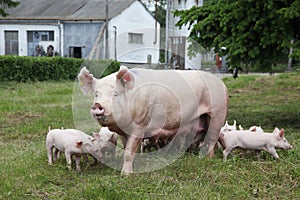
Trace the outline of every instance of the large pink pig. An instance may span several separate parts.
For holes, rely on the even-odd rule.
[[[81,89],[84,93],[92,92],[94,95],[94,102],[91,108],[91,113],[101,126],[107,126],[110,130],[118,133],[121,137],[125,148],[123,165],[122,170],[122,174],[128,174],[133,172],[133,162],[142,139],[152,137],[163,130],[174,134],[175,138],[179,138],[180,149],[187,147],[195,142],[195,138],[204,138],[205,154],[210,157],[214,155],[214,146],[218,140],[221,127],[224,123],[227,112],[228,102],[228,96],[226,87],[220,79],[208,73],[194,70],[188,70],[184,71],[178,70],[129,69],[125,66],[121,66],[119,71],[110,75],[100,79],[96,79],[86,68],[82,68],[78,76]],[[178,144],[177,141],[172,144]]]

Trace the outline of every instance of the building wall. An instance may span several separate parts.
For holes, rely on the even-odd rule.
[[[91,50],[99,33],[100,29],[103,24],[102,22],[65,22],[64,24],[64,28],[63,39],[64,43],[63,47],[64,51],[64,56],[70,57],[70,47],[77,47],[81,48],[82,55],[81,56],[82,58],[86,58],[88,57]]]
[[[159,44],[160,26],[157,22],[157,36],[155,40],[155,20],[151,14],[143,7],[140,2],[137,1],[119,15],[112,19],[109,23],[109,44],[110,46],[109,57],[115,59],[115,27],[117,32],[116,43],[117,56],[117,60],[121,62],[138,63],[147,63],[151,56],[151,63],[158,63],[159,59]],[[143,43],[141,44],[129,43],[129,33],[143,34]]]
[[[5,36],[5,31],[18,31],[19,51],[19,56],[28,56],[28,50],[27,35],[27,31],[54,31],[54,41],[40,41],[39,44],[43,46],[45,51],[50,44],[54,47],[54,50],[59,52],[59,27],[56,25],[38,25],[18,24],[0,24],[0,55],[5,55],[5,41],[4,34]]]
[[[157,29],[155,29],[155,19],[143,6],[138,0],[120,14],[109,21],[109,40],[108,44],[109,50],[109,58],[114,59],[116,55],[118,61],[130,63],[158,63],[159,59],[160,29],[159,23],[157,21]],[[11,30],[18,31],[19,39],[19,56],[30,56],[28,50],[27,31],[54,31],[54,41],[40,41],[39,44],[43,46],[45,51],[50,44],[54,46],[54,50],[62,56],[70,57],[70,47],[81,48],[81,57],[88,58],[91,51],[95,46],[101,50],[96,59],[104,58],[105,52],[105,34],[103,35],[104,39],[99,45],[96,41],[101,29],[103,22],[87,21],[83,22],[77,21],[56,21],[54,24],[48,25],[37,24],[35,25],[30,22],[27,24],[0,24],[0,55],[5,55],[5,47],[4,30]],[[143,34],[143,39],[142,43],[129,43],[129,33]],[[115,38],[115,30],[118,32]]]
[[[190,33],[190,31],[187,26],[182,26],[182,28],[176,27],[175,25],[179,20],[179,18],[173,16],[172,12],[176,10],[182,10],[189,9],[194,6],[202,6],[203,2],[203,0],[168,0],[167,2],[168,4],[166,29],[166,48],[169,52],[166,56],[166,60],[170,65],[170,67],[176,67],[176,62],[175,64],[173,60],[174,54],[183,54],[178,56],[183,57],[184,54],[184,68],[187,69],[201,69],[202,58],[202,54],[198,54],[194,57],[189,58],[188,54],[188,47],[190,44],[187,39],[187,38]],[[172,45],[171,42],[173,37],[184,37],[186,38],[183,52],[177,52],[174,48],[175,45]]]

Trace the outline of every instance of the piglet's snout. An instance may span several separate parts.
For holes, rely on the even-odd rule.
[[[97,103],[95,103],[91,108],[90,110],[93,115],[99,117],[104,115],[104,111],[105,111],[103,107],[102,108],[101,104]]]

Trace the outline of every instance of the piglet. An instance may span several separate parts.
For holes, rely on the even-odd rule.
[[[115,154],[117,143],[117,135],[116,133],[111,131],[106,127],[101,127],[99,133],[94,133],[94,136],[100,144],[102,153],[104,158],[105,158],[105,154],[108,153],[110,154],[110,159],[113,160],[115,159]]]
[[[223,152],[223,157],[224,161],[226,161],[228,156],[234,148],[239,147],[243,149],[256,150],[264,150],[271,154],[275,159],[278,159],[279,157],[275,149],[275,148],[286,149],[291,149],[292,147],[285,138],[284,135],[284,129],[279,130],[278,128],[275,128],[272,135],[272,133],[262,133],[247,131],[237,131],[225,132],[221,133],[221,139],[225,144],[226,147]]]
[[[54,148],[53,160],[55,161],[57,158],[57,152],[64,152],[66,158],[67,164],[69,169],[71,169],[71,156],[74,155],[76,156],[76,170],[80,172],[80,160],[82,155],[89,154],[99,161],[102,159],[102,154],[100,144],[94,137],[90,136],[79,130],[71,129],[56,129],[50,130],[49,126],[49,131],[46,138],[46,145],[48,157],[48,162],[50,166],[52,163],[52,152]]]

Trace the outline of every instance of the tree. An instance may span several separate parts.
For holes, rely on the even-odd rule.
[[[19,2],[15,2],[11,0],[0,0],[0,15],[4,17],[8,16],[8,14],[9,13],[5,12],[5,9],[13,7],[17,7],[15,6],[19,5]]]
[[[181,27],[187,24],[191,30],[189,37],[207,50],[213,49],[216,54],[228,55],[230,67],[238,67],[242,65],[253,67],[254,65],[265,71],[270,71],[273,65],[276,65],[283,57],[285,52],[293,45],[294,51],[290,56],[295,58],[300,57],[300,43],[299,39],[300,33],[300,1],[296,0],[280,0],[276,1],[270,0],[261,1],[255,0],[238,0],[234,1],[226,0],[211,0],[205,2],[202,7],[193,7],[189,10],[175,11],[174,15],[180,17],[177,26]],[[199,48],[194,48],[191,46],[188,51],[197,52]]]

